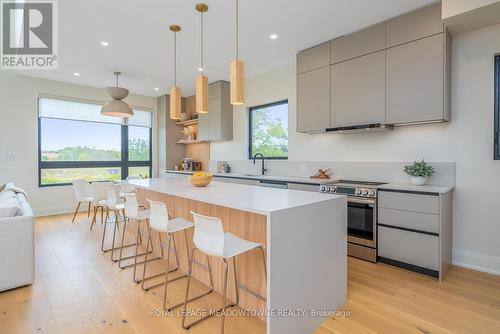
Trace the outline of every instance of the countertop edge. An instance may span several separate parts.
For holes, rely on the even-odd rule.
[[[454,190],[456,186],[448,185],[428,185],[418,186],[408,183],[388,183],[376,187],[381,190],[387,189],[388,190],[394,190],[407,191],[423,193],[433,193],[444,194]]]
[[[328,179],[324,179],[317,181],[313,179],[309,179],[306,177],[302,178],[298,177],[297,178],[284,176],[279,176],[267,175],[266,177],[262,177],[238,174],[232,174],[212,173],[213,177],[229,178],[250,180],[263,181],[269,180],[270,181],[280,181],[289,183],[298,184],[317,186],[324,184],[332,184],[338,182],[338,178]],[[187,175],[191,175],[195,172],[189,171],[183,171],[167,170],[166,173],[171,174]]]

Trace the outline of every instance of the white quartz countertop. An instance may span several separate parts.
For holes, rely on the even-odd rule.
[[[340,180],[337,178],[323,179],[318,179],[306,177],[290,176],[284,176],[262,175],[257,175],[241,173],[210,173],[215,177],[239,178],[242,179],[263,180],[276,181],[281,181],[285,182],[318,185],[323,184],[330,184],[338,182]],[[191,171],[179,171],[167,170],[167,173],[172,174],[185,174],[189,175],[195,173]]]
[[[324,201],[333,201],[343,198],[343,196],[304,191],[272,188],[232,183],[212,181],[207,187],[194,187],[185,176],[172,174],[167,174],[167,176],[162,178],[140,179],[133,179],[124,181],[139,188],[198,201],[250,212],[267,215],[273,212],[311,204]]]
[[[410,183],[390,183],[378,186],[378,189],[388,189],[393,190],[412,191],[421,192],[442,193],[446,193],[453,190],[455,186],[443,185],[426,185],[420,186],[414,185]]]

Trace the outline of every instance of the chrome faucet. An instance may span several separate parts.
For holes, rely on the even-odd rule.
[[[261,171],[261,175],[264,175],[267,170],[265,167],[264,156],[260,153],[256,153],[253,157],[253,164],[257,163],[256,162],[257,155],[258,156],[260,156],[262,163]]]

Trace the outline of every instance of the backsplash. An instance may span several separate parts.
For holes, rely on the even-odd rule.
[[[409,182],[409,176],[403,170],[404,166],[411,162],[350,162],[346,161],[338,162],[324,162],[318,161],[308,162],[280,160],[266,160],[265,165],[267,170],[266,174],[276,176],[290,176],[307,177],[316,173],[319,168],[323,169],[330,168],[332,177],[345,179],[386,182]],[[434,168],[435,172],[433,176],[429,179],[429,184],[440,185],[455,185],[455,174],[456,164],[452,162],[430,162]],[[257,160],[255,166],[251,160],[235,160],[233,161],[227,161],[231,167],[231,172],[236,173],[261,174],[261,161]],[[210,160],[209,168],[211,172],[216,172],[217,161]]]

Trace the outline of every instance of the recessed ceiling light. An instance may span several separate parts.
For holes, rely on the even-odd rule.
[[[109,43],[106,41],[102,41],[99,43],[103,46],[109,46]]]
[[[74,72],[73,75],[76,76],[80,76],[80,73],[78,72]]]
[[[159,88],[157,87],[154,88],[155,91],[159,91]]]
[[[273,40],[278,38],[278,35],[276,34],[272,34],[269,36],[271,40],[272,38]]]

